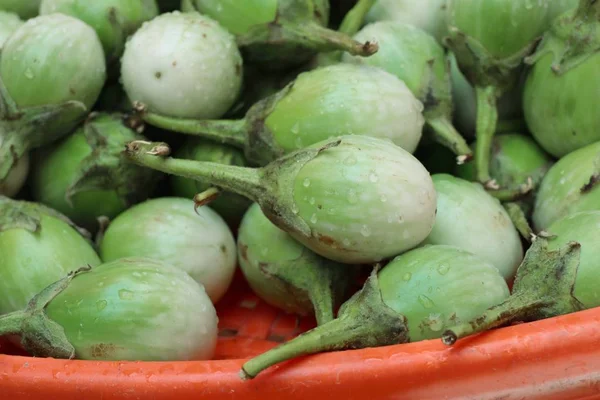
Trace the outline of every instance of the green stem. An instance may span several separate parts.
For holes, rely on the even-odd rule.
[[[243,379],[249,379],[253,378],[266,369],[278,363],[298,357],[306,355],[329,351],[334,351],[346,349],[349,341],[357,339],[369,334],[369,327],[358,321],[352,321],[347,318],[338,318],[317,327],[289,341],[248,361],[244,364],[240,373]]]
[[[377,0],[359,0],[355,6],[346,14],[338,30],[339,32],[344,33],[351,36],[355,35],[361,28],[364,23],[365,18],[369,11],[373,7]]]
[[[489,309],[480,316],[475,319],[465,323],[460,324],[445,331],[442,335],[442,342],[447,345],[453,345],[457,340],[470,335],[506,325],[510,323],[520,321],[527,322],[532,320],[538,311],[548,305],[545,301],[537,299],[531,299],[527,297],[519,295],[513,295],[502,303]]]
[[[434,134],[434,139],[439,143],[453,151],[457,155],[458,163],[461,164],[473,158],[473,152],[465,140],[448,119],[446,116],[440,116],[426,120],[428,124],[433,130]]]
[[[534,234],[532,229],[522,208],[518,203],[514,202],[509,202],[504,204],[503,204],[511,220],[516,228],[524,239],[531,241]]]
[[[170,152],[168,145],[161,143],[154,143],[135,141],[127,144],[125,155],[136,164],[166,173],[204,182],[244,196],[254,201],[262,197],[265,189],[261,181],[262,169],[258,169],[226,165],[218,163],[197,161],[162,157]]]
[[[316,23],[301,24],[295,23],[287,23],[285,26],[286,35],[298,43],[314,50],[323,52],[332,51],[344,51],[353,55],[367,57],[377,52],[379,46],[375,43],[361,43],[353,39],[349,35],[323,27]]]
[[[492,180],[489,169],[492,144],[498,118],[497,106],[496,105],[499,92],[495,86],[480,87],[476,86],[477,110],[476,135],[475,165],[478,181],[484,184],[488,184]]]
[[[22,325],[24,320],[26,319],[27,315],[24,311],[16,311],[11,313],[0,316],[0,337],[8,335],[16,335],[21,333]]]
[[[143,120],[149,124],[156,127],[172,131],[206,138],[218,142],[231,145],[240,148],[244,148],[247,142],[248,133],[246,127],[245,119],[237,120],[200,120],[173,118],[151,113],[143,113]]]
[[[314,308],[316,321],[319,326],[334,320],[334,304],[333,294],[331,288],[335,283],[324,281],[326,282],[317,281],[315,283],[315,287],[310,288],[308,292],[310,300]]]

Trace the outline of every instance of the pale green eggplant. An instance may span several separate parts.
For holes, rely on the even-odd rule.
[[[362,289],[341,306],[338,318],[300,335],[289,342],[281,345],[244,363],[240,375],[242,379],[251,379],[267,368],[280,362],[304,355],[322,352],[382,346],[435,338],[439,338],[446,327],[469,320],[488,308],[505,300],[509,295],[508,286],[493,265],[466,251],[450,246],[434,245],[416,249],[397,257],[379,272],[375,270]]]
[[[184,160],[166,157],[170,152],[169,146],[164,143],[133,142],[128,144],[126,153],[133,162],[167,173],[202,181],[222,189],[243,195],[258,203],[265,214],[273,223],[310,249],[321,256],[343,263],[356,264],[375,262],[395,256],[416,246],[425,239],[430,232],[435,219],[436,195],[429,173],[411,154],[386,140],[357,135],[348,135],[324,141],[284,156],[262,168],[247,168],[213,163]]]
[[[24,24],[17,14],[12,13],[0,10],[0,52],[4,44],[12,34],[15,31]]]
[[[0,317],[0,335],[19,335],[24,348],[35,357],[74,358],[86,360],[143,361],[168,361],[205,360],[213,357],[217,338],[217,318],[215,310],[203,288],[183,271],[167,264],[146,258],[126,258],[92,268],[86,267],[72,271],[65,277],[49,285],[33,298],[25,309]]]

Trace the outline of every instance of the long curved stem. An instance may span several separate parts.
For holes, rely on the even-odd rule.
[[[314,308],[316,321],[319,326],[334,320],[334,300],[330,282],[315,282],[315,286],[309,290],[309,297]]]
[[[498,94],[499,90],[494,86],[480,87],[476,87],[477,109],[476,136],[475,166],[476,168],[478,181],[487,186],[492,180],[489,169],[492,142],[498,120],[497,103]]]
[[[246,127],[245,120],[200,120],[173,118],[145,112],[141,115],[145,122],[153,126],[164,129],[185,134],[203,137],[220,143],[227,144],[240,148],[244,148],[247,142],[248,132]]]
[[[441,116],[433,118],[427,120],[428,125],[433,129],[434,135],[434,139],[439,143],[451,150],[457,155],[457,160],[458,164],[462,164],[467,161],[473,158],[473,152],[465,140],[448,119],[446,116]]]
[[[521,206],[516,202],[509,202],[504,204],[503,204],[511,220],[516,228],[524,239],[531,241],[534,233]]]
[[[254,201],[258,201],[265,189],[261,182],[262,170],[258,169],[226,165],[218,163],[188,160],[166,157],[170,152],[170,148],[164,143],[156,143],[135,141],[127,144],[125,154],[130,160],[138,165],[157,170],[168,174],[175,175],[203,182],[244,196]]]

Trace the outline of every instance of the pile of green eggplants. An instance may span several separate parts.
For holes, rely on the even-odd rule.
[[[236,273],[261,300],[284,313],[315,318],[316,327],[244,363],[239,377],[250,380],[272,365],[303,355],[437,339],[450,346],[465,336],[517,322],[529,322],[599,306],[600,264],[600,118],[594,108],[600,88],[600,2],[593,0],[353,0],[95,0],[0,0],[0,334],[34,356],[91,360],[176,361],[213,359],[217,353],[219,303],[231,290]]]

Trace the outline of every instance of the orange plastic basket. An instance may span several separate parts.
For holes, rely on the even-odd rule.
[[[600,399],[600,308],[537,322],[512,326],[464,339],[450,348],[435,340],[393,346],[316,355],[287,362],[269,369],[252,381],[241,381],[237,374],[245,359],[264,351],[314,326],[314,321],[281,313],[258,300],[238,275],[227,296],[219,303],[220,335],[216,360],[203,362],[100,362],[35,358],[19,355],[5,343],[0,345],[0,398],[0,400],[113,400],[117,399],[160,400],[241,399],[245,400],[394,399],[446,399],[507,400],[518,399],[537,400]]]

